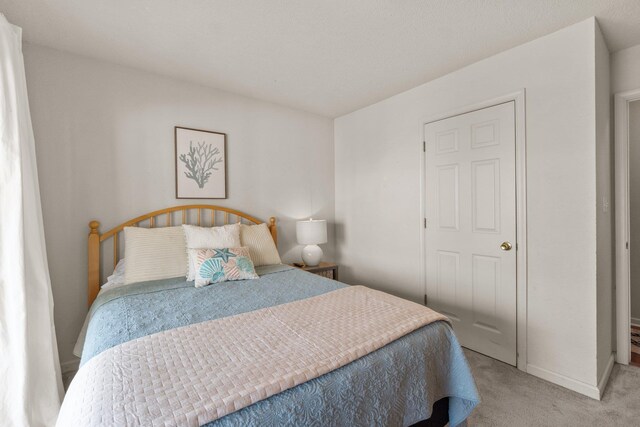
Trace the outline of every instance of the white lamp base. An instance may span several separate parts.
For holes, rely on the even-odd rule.
[[[302,259],[305,265],[312,267],[318,266],[323,256],[323,252],[321,248],[317,245],[308,245],[303,248],[302,253]]]

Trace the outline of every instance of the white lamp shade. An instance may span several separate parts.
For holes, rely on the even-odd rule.
[[[326,220],[317,220],[309,219],[311,220],[299,221],[297,222],[296,227],[297,240],[299,244],[308,245],[313,245],[322,244],[327,242],[327,227]]]

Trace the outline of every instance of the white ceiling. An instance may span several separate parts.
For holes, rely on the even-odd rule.
[[[593,16],[597,16],[611,52],[640,43],[640,0],[215,0],[0,0],[0,10],[12,23],[23,27],[26,41],[138,68],[333,117],[349,112],[428,81],[486,57]]]

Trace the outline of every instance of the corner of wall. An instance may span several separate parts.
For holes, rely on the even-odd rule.
[[[610,56],[606,43],[596,19],[594,19],[594,68],[596,163],[596,178],[597,212],[596,217],[597,227],[597,299],[596,303],[597,379],[599,381],[605,378],[612,357],[613,321],[613,277],[614,225],[612,211],[613,180],[611,122]]]

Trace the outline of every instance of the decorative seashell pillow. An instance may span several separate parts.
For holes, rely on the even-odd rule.
[[[244,247],[237,248],[207,249],[188,249],[195,260],[195,287],[202,287],[211,284],[227,281],[254,279],[259,277],[255,271],[254,265],[250,257],[248,248]]]

